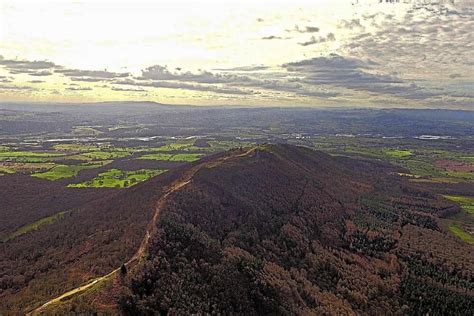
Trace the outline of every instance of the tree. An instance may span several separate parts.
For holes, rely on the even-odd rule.
[[[127,274],[127,269],[125,265],[126,264],[122,264],[121,268],[120,269],[121,274],[123,275]]]

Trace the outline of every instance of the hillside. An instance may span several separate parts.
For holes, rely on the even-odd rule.
[[[309,149],[290,145],[259,145],[210,156],[160,175],[126,190],[107,193],[72,209],[59,220],[42,229],[35,230],[0,245],[2,273],[0,277],[0,313],[9,315],[28,312],[52,314],[93,313],[136,315],[208,313],[235,314],[417,314],[423,313],[465,314],[474,308],[474,258],[471,246],[444,232],[439,218],[460,211],[456,205],[417,186],[397,174],[398,168],[384,162],[333,156]]]
[[[49,211],[49,215],[59,211],[65,211],[61,216],[47,224],[10,239],[0,242],[0,315],[14,315],[25,314],[49,300],[71,289],[109,273],[131,258],[136,252],[142,241],[147,226],[153,214],[154,205],[168,183],[172,181],[179,173],[179,168],[174,174],[164,174],[126,190],[116,191],[105,190],[97,191],[78,189],[64,189],[54,183],[48,186],[43,185],[42,189],[26,188],[19,190],[20,186],[12,187],[4,192],[6,204],[0,206],[1,211],[12,224],[23,225],[20,221],[29,218],[37,219],[42,210]],[[18,205],[18,207],[9,209],[8,205]],[[26,183],[32,183],[37,180],[33,179]],[[17,218],[18,223],[12,221]]]
[[[452,204],[426,192],[414,188],[395,174],[389,165],[331,156],[300,147],[285,145],[264,145],[247,150],[236,150],[223,157],[207,160],[190,167],[186,180],[162,202],[160,215],[144,261],[128,273],[119,303],[124,314],[145,315],[160,312],[175,314],[206,313],[273,314],[414,314],[421,313],[464,314],[474,309],[474,260],[471,247],[446,234],[440,226],[438,216],[458,211]]]

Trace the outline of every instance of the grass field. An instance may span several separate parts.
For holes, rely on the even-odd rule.
[[[76,165],[57,165],[48,171],[45,172],[32,174],[33,177],[50,180],[53,181],[62,179],[69,178],[76,176],[81,170],[98,168],[112,162],[111,160],[103,160],[105,161],[92,162]]]
[[[110,145],[106,145],[86,144],[58,144],[53,146],[54,149],[58,151],[75,152],[80,152],[95,151],[110,147]]]
[[[445,195],[444,197],[452,201],[457,203],[469,214],[473,216],[474,216],[474,197],[463,196],[459,196]]]
[[[474,244],[474,235],[469,233],[469,227],[474,227],[474,197],[466,196],[462,196],[444,195],[445,198],[457,203],[461,206],[462,210],[461,212],[445,220],[444,221],[449,231],[464,241],[469,243]],[[463,226],[467,226],[468,231],[463,230]]]
[[[458,222],[453,222],[449,227],[449,229],[451,232],[462,240],[470,244],[474,244],[474,237],[472,236],[468,233],[463,230]]]
[[[2,166],[0,166],[0,174],[10,174],[15,173],[15,170],[8,167]]]
[[[98,130],[94,127],[90,126],[74,126],[72,130],[72,134],[78,135],[95,136],[102,134],[104,132],[102,132]]]
[[[123,188],[132,186],[138,183],[149,179],[149,178],[162,173],[167,170],[142,169],[134,171],[127,171],[116,169],[111,169],[107,171],[102,173],[92,180],[81,183],[73,184],[68,185],[68,187],[81,188]]]
[[[46,217],[34,222],[21,227],[4,240],[5,241],[6,241],[10,240],[27,233],[31,231],[36,230],[41,227],[47,225],[51,224],[60,219],[63,218],[66,213],[67,212],[63,211],[48,217]]]
[[[87,152],[79,154],[68,156],[67,157],[68,160],[79,160],[83,161],[100,160],[110,159],[123,158],[128,156],[132,154],[131,153],[126,151],[94,151],[92,152]]]
[[[409,150],[400,150],[387,149],[383,150],[383,153],[388,156],[394,158],[401,158],[411,156],[413,153]]]
[[[42,170],[48,170],[54,167],[56,165],[53,163],[32,163],[12,162],[0,162],[0,173],[6,173],[27,172],[27,173],[36,172]]]
[[[19,151],[0,151],[0,161],[19,162],[43,162],[50,161],[56,158],[63,156],[65,154],[54,152],[41,152]]]

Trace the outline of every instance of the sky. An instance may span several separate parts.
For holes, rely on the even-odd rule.
[[[151,101],[170,104],[210,105],[273,106],[390,107],[463,109],[474,110],[474,0],[351,0],[269,1],[259,0],[221,1],[20,1],[0,0],[0,101],[35,102]]]

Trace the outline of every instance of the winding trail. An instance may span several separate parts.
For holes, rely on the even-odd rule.
[[[151,237],[156,229],[156,225],[161,209],[166,205],[166,201],[170,194],[177,191],[191,182],[194,174],[204,167],[213,167],[227,160],[242,157],[248,155],[257,148],[253,147],[240,154],[223,157],[219,158],[211,163],[201,163],[187,170],[180,178],[173,182],[157,202],[152,218],[148,223],[145,235],[139,247],[133,256],[124,264],[128,270],[144,256]],[[62,303],[64,301],[73,297],[73,296],[84,292],[95,285],[110,278],[115,274],[119,272],[121,267],[120,266],[107,274],[91,280],[87,283],[64,293],[61,295],[48,301],[42,305],[26,314],[27,315],[36,315],[44,311],[45,308],[51,305]]]

